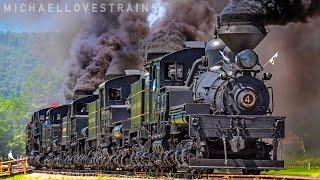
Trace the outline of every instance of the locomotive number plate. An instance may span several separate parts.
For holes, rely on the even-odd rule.
[[[256,94],[255,96],[254,92],[247,90],[245,91],[243,91],[241,97],[240,96],[241,103],[243,106],[248,108],[253,106],[256,102]]]

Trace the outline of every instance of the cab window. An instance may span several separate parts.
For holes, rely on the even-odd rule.
[[[115,101],[119,101],[122,100],[122,93],[121,88],[110,88],[109,91],[109,95],[108,93],[109,100]]]
[[[183,80],[183,66],[182,64],[172,63],[168,63],[167,65],[166,63],[165,69],[166,67],[165,75],[165,79],[168,80]]]

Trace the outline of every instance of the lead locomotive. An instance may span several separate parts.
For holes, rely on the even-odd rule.
[[[283,168],[285,162],[277,160],[277,152],[279,139],[284,137],[284,117],[271,116],[273,109],[273,99],[272,88],[266,86],[265,81],[271,80],[271,74],[263,71],[258,56],[253,50],[266,35],[266,31],[263,26],[241,23],[232,23],[219,24],[217,31],[219,37],[203,45],[199,42],[187,43],[186,48],[175,52],[163,53],[150,53],[146,55],[144,64],[145,72],[138,74],[128,70],[126,75],[108,75],[105,83],[101,84],[95,94],[80,98],[69,104],[54,108],[43,109],[34,113],[31,121],[27,126],[27,153],[30,165],[37,167],[58,168],[119,169],[124,170],[183,171],[231,168],[241,169],[245,172],[257,172],[264,170]]]

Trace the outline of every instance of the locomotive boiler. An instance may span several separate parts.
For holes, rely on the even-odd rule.
[[[200,42],[187,42],[185,48],[174,52],[151,52],[146,54],[144,64],[145,72],[129,71],[125,74],[108,76],[105,83],[101,84],[94,95],[83,97],[58,109],[45,109],[36,113],[27,127],[28,136],[27,147],[27,153],[30,159],[30,164],[38,167],[63,168],[81,168],[117,170],[166,171],[164,172],[181,171],[198,172],[219,169],[241,169],[245,173],[258,173],[262,170],[278,169],[284,167],[284,162],[278,159],[278,143],[284,136],[284,117],[272,115],[273,111],[273,93],[272,88],[266,86],[266,82],[272,78],[271,74],[263,70],[258,56],[253,50],[267,34],[263,25],[248,23],[229,22],[225,23],[218,22],[217,37],[208,43]],[[31,131],[32,127],[36,127],[37,131]],[[38,117],[39,112],[44,118]]]
[[[270,112],[269,106],[270,102],[270,93],[264,82],[271,79],[271,73],[264,73],[262,77],[257,76],[263,69],[259,61],[258,55],[253,50],[258,43],[253,41],[258,41],[265,36],[264,32],[253,32],[256,27],[247,25],[243,27],[228,27],[231,28],[244,28],[244,30],[248,32],[242,32],[247,38],[239,38],[237,37],[231,38],[235,35],[229,30],[221,29],[219,32],[220,36],[228,46],[227,46],[220,40],[213,40],[209,42],[206,49],[208,59],[201,59],[200,62],[208,62],[209,69],[198,77],[193,87],[194,98],[204,103],[210,104],[212,109],[216,114],[233,115],[264,115]],[[248,42],[244,45],[234,45],[240,43],[236,41],[243,41]],[[233,31],[240,32],[236,29],[233,29]],[[231,41],[227,39],[236,39]],[[229,47],[233,48],[230,51]]]

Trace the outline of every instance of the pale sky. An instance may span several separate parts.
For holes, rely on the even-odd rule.
[[[16,18],[13,16],[9,16],[7,17],[3,17],[3,18],[0,22],[0,31],[22,32],[49,32],[53,30],[51,29],[57,29],[55,28],[56,24],[54,18],[53,18],[49,16],[44,16],[44,18],[39,18],[35,20],[31,23],[26,23],[22,24],[19,22],[21,18]],[[151,26],[165,14],[165,4],[161,1],[163,0],[155,0],[155,2],[158,8],[158,10],[149,14],[148,19],[149,25]]]

